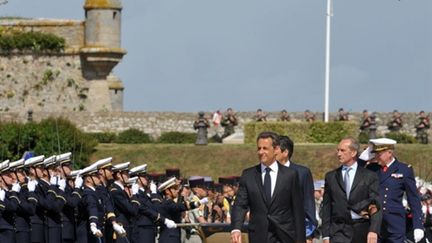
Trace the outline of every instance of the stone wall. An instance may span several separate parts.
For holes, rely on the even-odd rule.
[[[94,113],[88,112],[58,112],[54,113],[50,112],[41,112],[35,111],[32,118],[36,121],[49,117],[64,117],[70,120],[85,132],[120,132],[132,128],[136,128],[157,138],[161,133],[170,131],[189,132],[195,132],[192,127],[193,121],[197,118],[197,113],[185,112],[98,112]],[[411,112],[409,113],[402,113],[402,118],[404,122],[404,126],[402,131],[414,135],[415,131],[414,126],[416,122],[417,113]],[[13,121],[24,122],[28,119],[25,111],[20,113],[16,112],[0,112],[0,121]],[[391,119],[392,113],[377,113],[378,133],[383,133],[387,132],[386,122]],[[241,132],[245,123],[252,121],[255,112],[238,112],[237,115],[239,122],[239,126],[235,129]],[[303,112],[294,112],[289,114],[291,115],[292,122],[298,122],[303,120]],[[276,121],[280,112],[268,112],[268,121]],[[361,113],[350,113],[349,118],[353,121],[357,121],[360,123],[361,117]],[[330,120],[335,118],[337,113],[331,113]],[[322,117],[322,113],[315,113],[317,118]],[[206,117],[211,117],[211,112],[206,112]]]

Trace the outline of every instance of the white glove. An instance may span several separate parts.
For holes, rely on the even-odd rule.
[[[56,176],[52,176],[50,179],[50,184],[53,185],[57,185],[58,178]]]
[[[16,184],[15,182],[12,186],[12,191],[14,191],[18,193],[19,193],[19,192],[21,188],[21,187],[18,182]]]
[[[78,174],[74,182],[75,188],[79,189],[80,188],[82,187],[83,181],[82,177],[79,175]]]
[[[124,228],[122,227],[124,226],[122,226],[117,223],[113,223],[113,228],[117,235],[118,234],[119,236],[123,236],[126,235],[126,232]]]
[[[368,161],[374,158],[375,156],[376,155],[370,152],[372,151],[371,147],[369,147],[363,151],[360,155],[359,158],[365,161]]]
[[[90,225],[90,229],[93,235],[99,238],[100,237],[102,237],[102,233],[97,227],[95,223],[91,223]]]
[[[177,224],[173,221],[169,219],[165,219],[164,222],[164,223],[168,229],[176,228],[177,226]]]
[[[424,231],[421,229],[414,229],[414,240],[416,243],[422,240],[424,236]]]
[[[29,192],[34,192],[36,188],[37,182],[36,180],[29,180],[27,185]]]
[[[60,190],[64,191],[66,186],[66,179],[60,179],[58,182],[58,183]]]
[[[0,201],[4,201],[5,197],[5,191],[2,189],[0,189]]]
[[[131,188],[132,192],[132,195],[136,195],[139,191],[139,185],[136,183],[134,183]]]
[[[209,200],[207,199],[209,198],[205,197],[199,200],[200,205],[201,204],[207,204]]]
[[[155,183],[153,182],[151,182],[150,185],[150,189],[151,193],[155,194],[156,192],[157,194],[157,188]]]

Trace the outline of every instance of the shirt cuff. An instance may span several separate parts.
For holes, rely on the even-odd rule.
[[[237,232],[241,233],[241,230],[237,229],[235,229],[231,231],[231,234]]]

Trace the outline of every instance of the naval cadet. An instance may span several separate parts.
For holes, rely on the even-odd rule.
[[[396,141],[388,138],[370,139],[369,141],[372,146],[371,153],[368,159],[374,158],[380,167],[373,163],[366,167],[375,170],[378,175],[380,183],[380,199],[382,207],[383,217],[380,239],[380,243],[403,243],[406,239],[406,211],[402,202],[405,193],[407,201],[412,214],[412,219],[414,231],[414,238],[415,242],[419,242],[424,236],[424,230],[422,222],[420,196],[417,190],[413,168],[409,165],[401,162],[396,158],[394,153]]]
[[[115,180],[110,189],[110,194],[114,203],[115,213],[117,220],[117,222],[123,226],[126,233],[121,235],[115,234],[113,238],[116,243],[124,242],[128,242],[132,241],[131,234],[132,236],[132,227],[129,220],[137,214],[137,207],[134,206],[130,197],[131,197],[125,190],[125,186],[129,178],[128,170],[130,162],[114,165],[112,169],[114,176]]]
[[[14,227],[15,219],[16,212],[18,208],[20,202],[17,194],[20,190],[20,186],[14,179],[9,170],[9,159],[0,163],[0,242],[15,242],[16,236]]]
[[[35,196],[36,181],[32,180],[27,180],[27,176],[24,170],[24,159],[20,159],[20,160],[10,163],[10,171],[14,172],[18,182],[20,183],[21,189],[18,195],[19,197],[20,203],[16,213],[15,221],[16,235],[16,241],[20,243],[31,243],[30,233],[31,227],[30,221],[30,217],[35,214],[37,202],[36,195]]]
[[[150,197],[146,190],[149,186],[149,182],[147,172],[147,165],[145,164],[132,168],[129,172],[130,176],[137,176],[136,184],[132,188],[133,193],[136,195],[136,200],[139,207],[138,215],[133,219],[133,229],[132,242],[136,243],[143,242],[154,243],[155,241],[157,231],[157,227],[163,224],[166,226],[171,226],[176,224],[172,220],[164,218],[156,209],[152,202]]]
[[[77,228],[77,242],[82,243],[98,243],[102,242],[104,224],[105,222],[104,217],[105,213],[104,209],[103,202],[97,195],[95,187],[102,183],[98,175],[97,165],[93,164],[81,170],[80,174],[83,178],[84,184],[82,188],[82,199],[78,207]]]

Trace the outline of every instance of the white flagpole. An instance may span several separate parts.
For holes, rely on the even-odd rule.
[[[332,11],[332,5],[331,0],[327,0],[327,6],[326,27],[326,43],[325,64],[325,98],[324,117],[324,121],[328,123],[329,117],[329,97],[330,75],[330,38],[331,18],[333,14]]]

